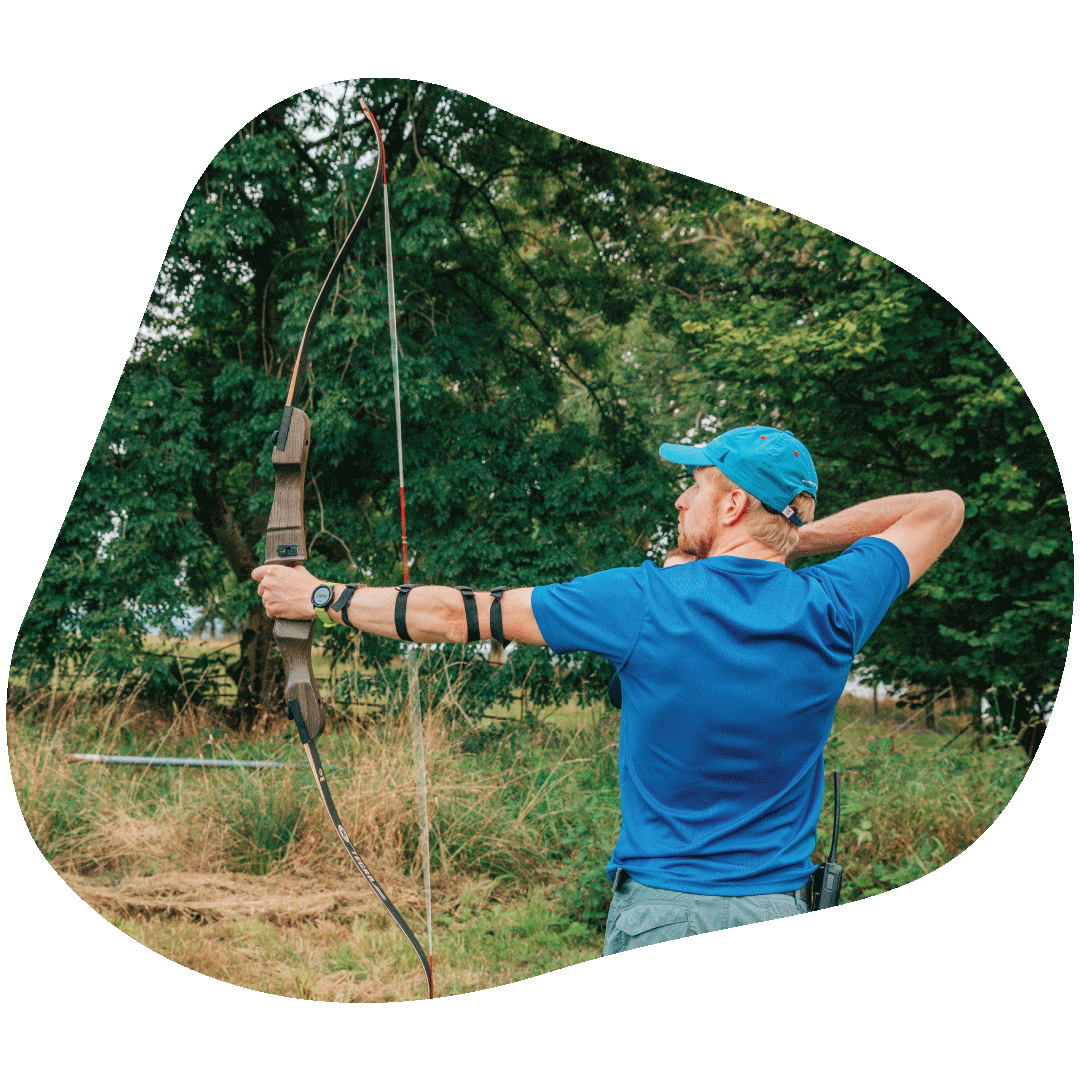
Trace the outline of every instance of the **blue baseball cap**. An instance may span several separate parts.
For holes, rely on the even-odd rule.
[[[659,455],[669,461],[683,465],[692,473],[695,468],[712,465],[717,467],[734,483],[759,499],[768,511],[782,515],[797,526],[805,525],[790,504],[803,490],[817,498],[818,478],[809,450],[790,432],[765,426],[752,425],[729,430],[702,447],[665,443],[659,447]]]

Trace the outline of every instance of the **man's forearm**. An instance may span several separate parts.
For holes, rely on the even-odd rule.
[[[925,493],[910,493],[883,497],[855,505],[818,521],[814,521],[799,529],[799,542],[792,555],[797,556],[830,553],[844,550],[859,539],[883,533],[903,518],[936,511],[947,502],[951,505],[956,498],[954,493],[945,490]]]
[[[412,641],[433,642],[469,641],[469,626],[462,593],[443,585],[422,585],[409,591],[405,607],[405,626]],[[314,619],[316,614],[311,602],[311,593],[320,582],[304,566],[257,566],[250,574],[259,584],[259,593],[267,615],[275,619]],[[397,588],[377,589],[359,588],[349,602],[349,623],[332,606],[326,611],[332,620],[365,632],[391,638],[398,638],[396,614],[399,594]],[[532,610],[532,588],[516,588],[503,594],[501,605],[503,639],[523,642],[530,645],[544,645],[544,639]],[[481,640],[491,638],[491,592],[478,592],[473,595]],[[334,584],[334,603],[341,597],[344,585]]]
[[[424,585],[409,591],[405,613],[406,628],[411,639],[418,642],[464,642],[468,640],[467,622],[461,592],[449,587]],[[348,608],[349,622],[358,630],[392,638],[397,637],[395,614],[399,594],[396,588],[368,588],[358,590],[353,596]],[[478,592],[475,597],[482,638],[490,638],[489,613],[491,597]],[[341,622],[340,613],[331,612],[331,617]]]
[[[467,627],[461,593],[451,587],[421,586],[409,592],[406,608],[406,623],[410,638],[420,642],[454,642],[467,640]],[[251,574],[259,584],[259,593],[270,617],[310,621],[316,616],[311,600],[312,590],[321,582],[303,567],[261,566]],[[349,621],[355,629],[387,637],[397,637],[395,614],[399,592],[394,588],[359,588],[354,593],[348,607]],[[488,637],[491,596],[479,592],[476,597],[482,635]],[[330,607],[327,612],[332,621],[343,623],[342,614]],[[344,585],[336,584],[334,588],[334,603],[342,594]]]

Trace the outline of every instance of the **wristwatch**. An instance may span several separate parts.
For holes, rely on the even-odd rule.
[[[314,590],[311,597],[311,601],[315,609],[316,615],[324,626],[333,626],[334,622],[326,610],[332,602],[334,597],[334,587],[326,583],[320,583]]]

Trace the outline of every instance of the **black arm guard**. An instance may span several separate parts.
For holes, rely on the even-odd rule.
[[[359,583],[348,583],[345,587],[340,597],[331,606],[331,610],[340,612],[344,624],[350,628],[355,628],[351,622],[348,615],[348,607],[354,593],[360,587]]]
[[[507,642],[503,634],[501,607],[501,599],[507,588],[506,586],[496,586],[490,590],[492,601],[490,612],[490,626],[492,638],[505,646]]]
[[[462,593],[467,625],[467,639],[470,643],[480,640],[479,621],[474,591],[470,586],[453,586]]]
[[[404,584],[397,587],[397,596],[395,606],[395,629],[400,639],[404,641],[413,641],[407,630],[406,614],[408,595],[409,591],[417,586],[410,584]]]

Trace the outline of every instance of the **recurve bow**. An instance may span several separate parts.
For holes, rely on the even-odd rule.
[[[368,106],[361,99],[361,106],[375,133],[378,154],[377,167],[366,198],[321,287],[306,324],[294,364],[280,425],[273,437],[272,461],[275,471],[275,491],[266,535],[265,564],[302,565],[307,556],[304,509],[304,484],[310,444],[310,422],[306,413],[294,403],[304,384],[313,332],[343,265],[376,205],[374,196],[380,177],[385,187],[386,172],[385,153],[380,130]],[[425,971],[429,997],[434,998],[431,962],[408,924],[375,879],[347,835],[333,802],[315,742],[325,727],[325,712],[316,684],[311,659],[314,622],[279,619],[274,620],[273,634],[284,664],[286,677],[285,700],[286,713],[294,722],[323,803],[333,825],[350,858],[411,945]]]

